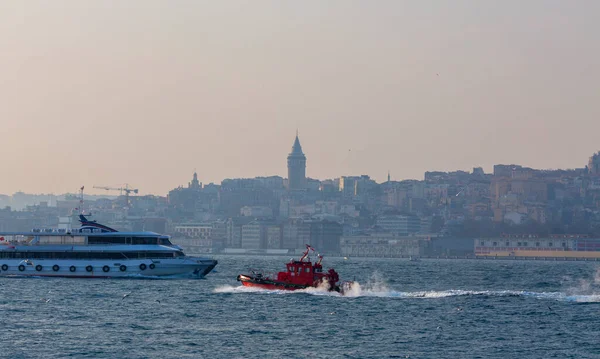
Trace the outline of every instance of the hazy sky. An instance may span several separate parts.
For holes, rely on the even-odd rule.
[[[131,184],[144,193],[162,194],[189,181],[195,168],[204,183],[229,177],[286,176],[286,159],[298,127],[307,162],[307,176],[324,179],[347,175],[367,174],[382,182],[390,169],[393,179],[422,178],[425,170],[468,170],[477,165],[490,172],[495,163],[514,163],[541,168],[583,167],[592,153],[600,149],[600,0],[457,1],[371,1],[120,1],[17,1],[0,0],[0,193],[27,192],[74,192],[81,186]]]

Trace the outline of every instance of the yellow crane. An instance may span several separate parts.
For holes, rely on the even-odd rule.
[[[125,203],[128,208],[130,206],[129,197],[130,193],[132,193],[136,194],[140,191],[137,189],[131,188],[128,184],[124,184],[124,185],[120,187],[100,186],[93,186],[93,188],[98,189],[103,189],[108,191],[111,190],[116,191],[120,191],[120,196],[122,196],[124,192],[125,194]]]

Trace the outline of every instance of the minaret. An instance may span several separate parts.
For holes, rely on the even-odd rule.
[[[291,153],[287,156],[288,174],[288,190],[298,190],[306,188],[306,157],[303,152],[299,141],[298,132],[296,132],[296,137],[292,149]]]
[[[387,182],[389,183],[391,181],[390,172],[388,169]]]

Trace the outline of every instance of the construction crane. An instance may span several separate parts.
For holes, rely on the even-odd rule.
[[[108,191],[111,190],[116,191],[120,191],[120,196],[123,196],[123,193],[125,193],[125,203],[128,208],[130,206],[129,197],[130,193],[132,193],[137,194],[140,190],[131,188],[128,184],[124,184],[124,185],[120,187],[100,186],[93,186],[93,188],[98,189],[103,189]]]

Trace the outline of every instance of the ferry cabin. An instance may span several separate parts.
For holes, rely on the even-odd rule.
[[[16,233],[18,232],[0,234],[0,258],[45,259],[95,259],[172,258],[184,255],[180,247],[173,245],[170,241],[169,237],[150,232],[118,232],[106,233],[75,230],[69,233],[63,232],[38,232]]]

